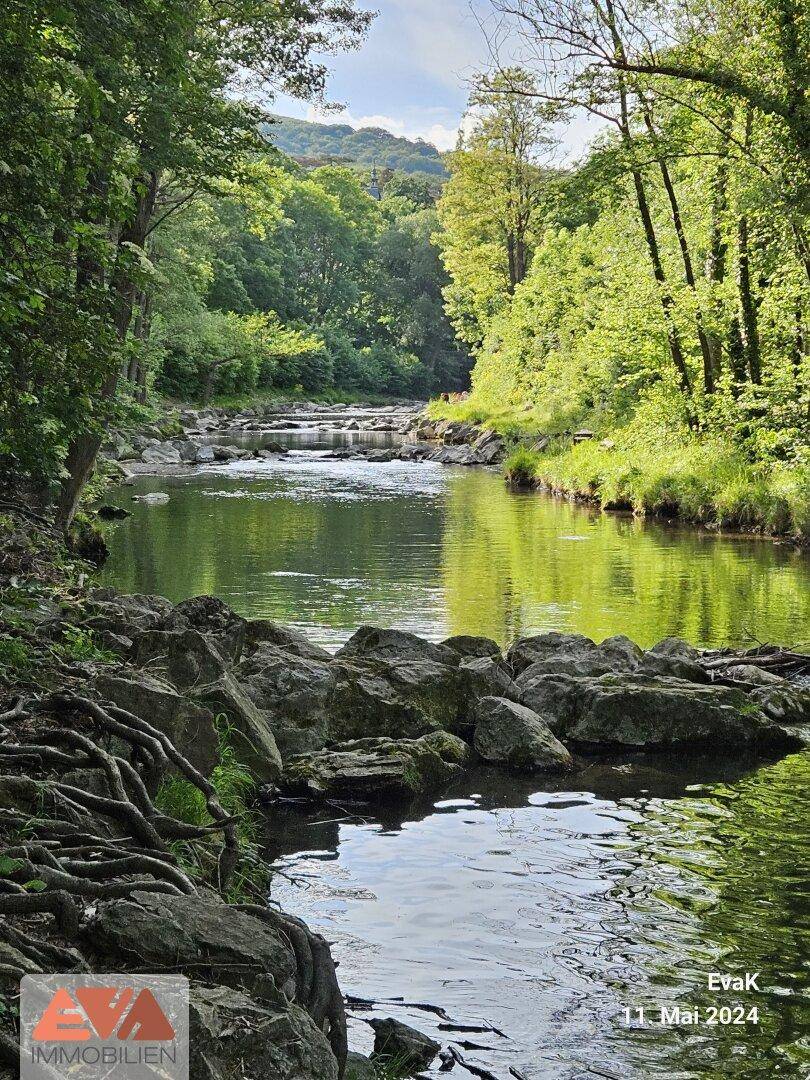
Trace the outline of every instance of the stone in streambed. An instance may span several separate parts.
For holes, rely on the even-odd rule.
[[[504,764],[516,770],[535,771],[542,770],[558,772],[570,770],[573,763],[570,753],[558,740],[542,717],[529,708],[501,697],[487,697],[479,701],[475,708],[474,746],[479,755],[486,761]]]
[[[284,785],[291,789],[319,795],[361,798],[410,795],[429,792],[443,787],[458,774],[470,755],[469,748],[462,740],[446,732],[435,732],[415,740],[365,739],[344,743],[329,749],[296,757],[287,762],[284,775]]]
[[[411,1075],[429,1067],[441,1048],[439,1043],[410,1026],[392,1018],[368,1020],[375,1034],[374,1048],[372,1059],[384,1062],[395,1062],[398,1069],[403,1073]]]

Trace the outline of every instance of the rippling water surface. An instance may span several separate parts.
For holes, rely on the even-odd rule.
[[[411,1021],[501,1080],[593,1077],[810,1077],[810,995],[808,802],[810,758],[797,754],[774,764],[728,767],[654,759],[597,764],[565,782],[522,780],[481,772],[436,803],[390,808],[384,816],[356,817],[357,807],[275,813],[267,821],[268,855],[287,876],[275,877],[274,899],[321,929],[335,945],[343,988],[359,999],[391,999],[375,1012]],[[311,437],[296,436],[286,460],[239,463],[180,478],[144,479],[116,493],[125,506],[134,492],[166,490],[171,500],[163,506],[139,505],[115,533],[105,580],[123,589],[163,593],[175,599],[215,592],[244,615],[272,617],[302,627],[314,640],[333,648],[362,623],[404,627],[436,640],[451,633],[485,633],[504,643],[519,633],[551,628],[577,630],[596,638],[623,632],[645,646],[671,633],[708,646],[756,638],[790,643],[810,638],[810,571],[807,558],[787,547],[604,515],[540,496],[511,494],[495,472],[401,463],[336,462],[320,457]],[[758,1007],[758,1025],[669,1027],[624,1021],[624,1008],[646,1007],[653,1022],[662,1006],[705,1007],[713,1002]],[[761,973],[759,993],[708,993],[710,971]],[[355,1047],[370,1049],[369,1011],[356,1006],[351,1027]],[[318,435],[321,451],[334,440]]]

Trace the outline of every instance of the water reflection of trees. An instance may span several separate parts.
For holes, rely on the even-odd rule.
[[[598,639],[621,632],[644,645],[672,633],[703,644],[740,639],[749,631],[764,639],[789,641],[810,623],[810,573],[802,554],[763,541],[726,539],[699,532],[594,512],[562,501],[511,493],[488,474],[471,473],[454,480],[449,490],[443,544],[443,571],[450,623],[454,632],[483,633],[505,642],[530,626],[573,629]]]
[[[616,883],[614,893],[627,912],[631,930],[622,924],[616,951],[643,976],[629,992],[628,1005],[673,1006],[741,1005],[759,1010],[759,1025],[635,1029],[627,1030],[617,1017],[615,1038],[640,1066],[655,1060],[658,1074],[670,1077],[805,1077],[810,1064],[809,1019],[810,961],[810,837],[807,826],[810,803],[810,755],[804,753],[761,768],[731,784],[714,785],[708,794],[672,802],[649,802],[641,823],[630,828],[635,866]],[[714,971],[737,975],[760,972],[760,992],[715,992],[708,989],[708,973]]]

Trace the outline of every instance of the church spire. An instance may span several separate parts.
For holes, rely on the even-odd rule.
[[[381,190],[379,184],[379,180],[376,167],[376,163],[373,163],[370,182],[368,189],[368,194],[377,201],[381,200]]]

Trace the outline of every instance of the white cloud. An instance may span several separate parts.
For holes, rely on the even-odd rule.
[[[326,113],[311,105],[307,110],[306,120],[322,123],[344,123],[356,129],[368,127],[376,127],[384,129],[394,135],[412,140],[421,139],[433,144],[441,151],[452,150],[456,144],[458,125],[441,123],[434,119],[436,112],[445,110],[427,109],[423,111],[426,115],[413,117],[408,120],[380,114],[357,116],[348,111]]]

